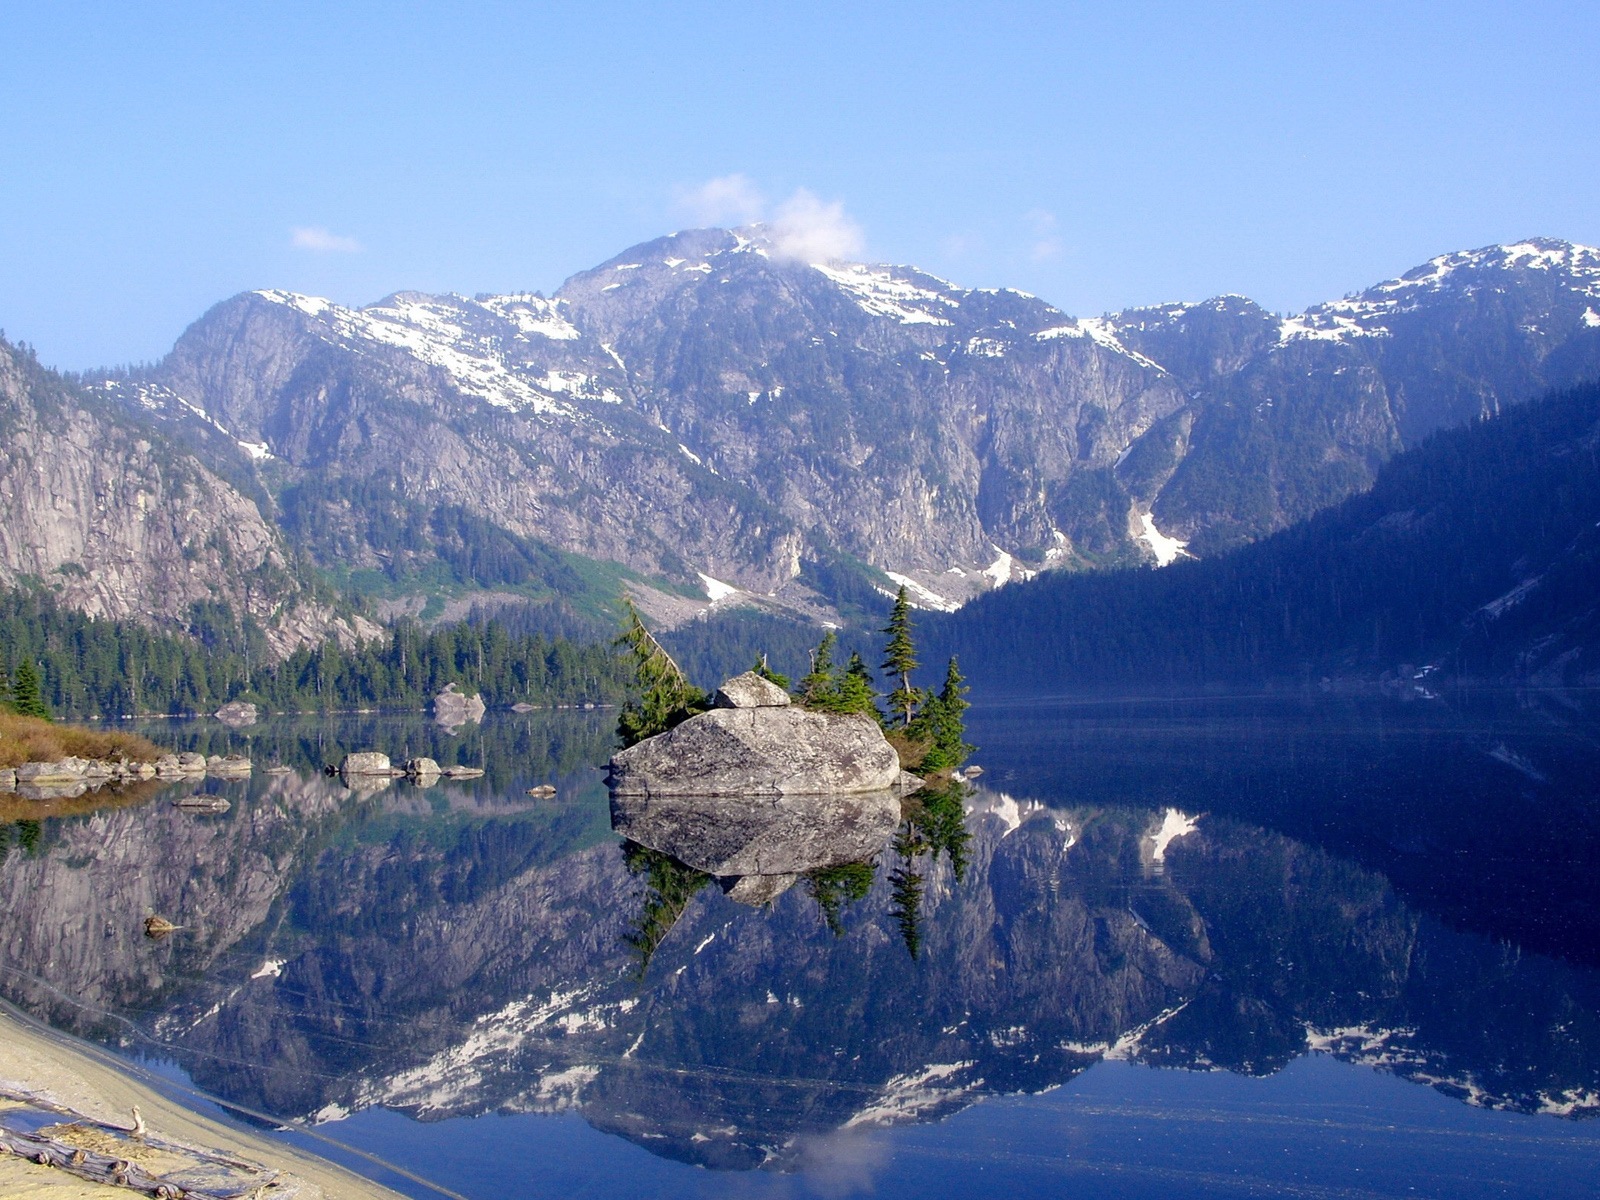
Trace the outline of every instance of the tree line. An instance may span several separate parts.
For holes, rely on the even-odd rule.
[[[44,710],[63,719],[212,712],[228,700],[248,700],[274,711],[311,711],[373,707],[421,708],[449,682],[481,695],[489,705],[619,703],[625,696],[632,676],[628,666],[608,645],[584,645],[535,633],[512,634],[493,618],[426,629],[413,622],[398,622],[382,637],[351,648],[331,639],[275,662],[269,659],[259,628],[238,623],[219,605],[196,605],[187,630],[167,633],[128,621],[97,619],[64,607],[47,593],[20,589],[0,593],[0,703],[35,694]]]

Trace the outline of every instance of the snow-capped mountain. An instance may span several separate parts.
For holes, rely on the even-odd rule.
[[[1361,293],[1283,319],[1238,296],[1076,319],[1021,291],[965,289],[910,267],[793,261],[757,228],[689,231],[647,242],[567,281],[554,297],[397,294],[359,310],[272,289],[222,302],[187,331],[163,364],[121,388],[234,456],[277,497],[300,495],[303,526],[321,531],[305,548],[325,565],[395,571],[396,555],[422,563],[427,550],[386,544],[361,514],[382,500],[396,516],[448,506],[511,536],[602,561],[726,603],[753,597],[818,613],[838,602],[841,569],[883,589],[905,581],[923,607],[953,608],[979,592],[1046,568],[1169,562],[1264,535],[1366,486],[1384,458],[1426,434],[1600,371],[1600,251],[1546,239],[1446,255]]]

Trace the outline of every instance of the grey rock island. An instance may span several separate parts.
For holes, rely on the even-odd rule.
[[[872,718],[864,714],[843,715],[809,711],[792,704],[787,693],[752,671],[728,680],[715,694],[715,707],[617,753],[610,759],[609,787],[614,798],[727,797],[766,799],[794,796],[825,796],[887,791],[901,786],[900,759]]]

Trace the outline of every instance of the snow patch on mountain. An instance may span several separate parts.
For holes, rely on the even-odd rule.
[[[581,335],[579,330],[560,313],[561,301],[550,300],[532,293],[482,296],[476,302],[488,311],[512,323],[524,339],[531,335],[559,341],[577,340]]]
[[[1175,808],[1166,808],[1161,823],[1151,836],[1150,856],[1152,861],[1159,863],[1164,862],[1165,853],[1172,842],[1195,832],[1198,828],[1196,818],[1188,816]]]
[[[1187,541],[1168,536],[1160,532],[1149,513],[1140,514],[1141,531],[1137,536],[1139,540],[1145,543],[1156,557],[1158,567],[1170,566],[1179,556],[1188,556],[1186,552]]]
[[[885,1126],[925,1118],[937,1109],[960,1101],[981,1086],[985,1080],[977,1077],[957,1084],[956,1077],[977,1065],[975,1060],[945,1064],[931,1064],[916,1072],[909,1072],[890,1078],[876,1100],[850,1118],[842,1127]]]
[[[1062,338],[1087,339],[1108,350],[1128,358],[1146,368],[1165,374],[1165,368],[1155,361],[1123,344],[1117,336],[1115,324],[1111,320],[1103,318],[1080,318],[1072,320],[1067,324],[1048,327],[1033,333],[1034,340],[1042,342]]]
[[[812,264],[812,268],[830,279],[852,298],[860,308],[872,315],[894,319],[902,324],[923,324],[947,326],[953,323],[939,310],[958,308],[959,302],[950,296],[897,277],[891,269],[860,264]]]
[[[947,612],[952,612],[961,607],[960,603],[945,597],[926,587],[909,576],[886,570],[884,574],[897,585],[906,589],[908,593],[908,601],[915,607]]]

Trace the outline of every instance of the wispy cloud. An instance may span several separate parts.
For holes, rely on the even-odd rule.
[[[766,207],[765,197],[746,175],[735,173],[710,179],[695,187],[681,190],[678,196],[679,207],[697,224],[705,226],[742,225],[759,220]]]
[[[826,262],[859,256],[864,246],[864,236],[861,227],[845,213],[842,202],[825,203],[807,189],[799,189],[777,209],[773,219],[771,233],[775,257],[807,262]]]
[[[713,178],[696,186],[678,191],[678,208],[698,224],[710,226],[736,226],[765,222],[773,256],[778,259],[808,262],[826,262],[859,256],[865,243],[862,228],[845,213],[842,202],[825,202],[808,189],[799,188],[774,208],[750,177],[736,173]]]
[[[356,253],[362,250],[360,243],[353,237],[335,234],[323,227],[293,227],[290,232],[290,243],[292,247],[319,253]]]
[[[1034,209],[1027,213],[1024,218],[1030,228],[1033,240],[1030,249],[1030,256],[1035,262],[1051,259],[1060,255],[1064,247],[1062,240],[1057,233],[1057,217],[1052,213],[1043,209]]]

